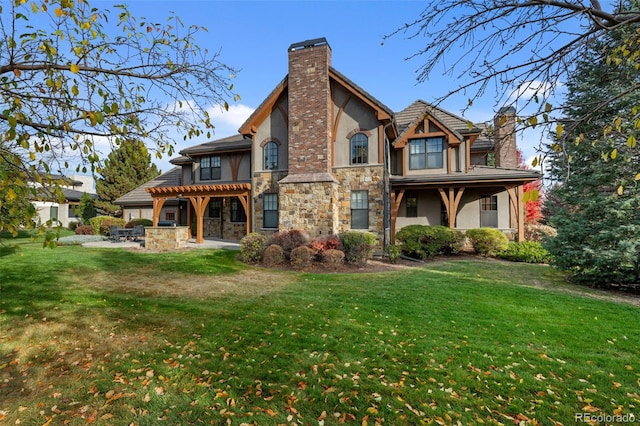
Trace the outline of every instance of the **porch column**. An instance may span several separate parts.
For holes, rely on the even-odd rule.
[[[238,195],[238,199],[239,199],[244,209],[246,218],[246,234],[250,233],[251,228],[250,227],[251,219],[251,215],[249,207],[249,195],[247,194],[240,194],[242,195]]]
[[[465,188],[457,188],[449,187],[447,192],[444,188],[438,188],[441,198],[445,206],[447,212],[448,218],[448,224],[451,229],[455,228],[458,207],[465,189]]]
[[[391,243],[394,244],[395,242],[396,225],[396,221],[400,206],[405,193],[404,188],[398,192],[397,196],[395,191],[391,191],[391,216],[390,220],[391,234]]]
[[[509,196],[510,204],[510,227],[517,229],[517,241],[523,243],[524,239],[525,205],[524,201],[524,186],[521,185],[506,187]]]
[[[167,198],[161,197],[154,197],[152,198],[153,208],[153,226],[156,227],[158,226],[161,210],[163,206],[166,199]]]
[[[194,207],[195,213],[196,211],[197,222],[196,243],[200,244],[204,242],[203,231],[203,220],[205,211],[211,197],[207,196],[200,196],[198,197],[189,197],[190,200]]]

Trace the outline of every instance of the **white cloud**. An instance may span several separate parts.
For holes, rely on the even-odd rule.
[[[208,112],[211,118],[212,123],[215,127],[215,137],[219,138],[236,134],[239,128],[254,111],[254,109],[248,106],[241,104],[233,104],[235,105],[230,105],[228,110],[225,110],[223,106],[216,106],[209,109]]]

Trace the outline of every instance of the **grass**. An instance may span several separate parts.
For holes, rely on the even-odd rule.
[[[152,254],[114,249],[67,247],[45,250],[38,244],[26,242],[19,252],[0,255],[0,423],[15,424],[137,424],[387,424],[573,424],[576,413],[640,416],[640,348],[640,308],[632,304],[598,299],[603,293],[568,285],[557,272],[543,266],[492,261],[460,259],[430,263],[420,268],[373,274],[311,274],[270,271],[238,264],[235,252],[195,250]]]

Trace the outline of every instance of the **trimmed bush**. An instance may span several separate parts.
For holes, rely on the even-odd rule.
[[[293,249],[290,255],[291,263],[294,267],[298,268],[302,268],[310,266],[314,260],[316,254],[314,250],[309,247],[305,246],[300,246]]]
[[[540,224],[525,224],[524,234],[525,240],[529,241],[540,242],[546,238],[552,238],[557,236],[557,230],[551,226]]]
[[[520,243],[514,242],[509,242],[506,249],[497,253],[497,257],[515,262],[536,263],[547,263],[551,260],[550,253],[544,248],[540,242],[528,241],[524,241]]]
[[[278,245],[282,247],[287,257],[289,257],[292,250],[298,247],[309,245],[310,239],[308,233],[300,230],[293,229],[288,231],[281,231],[270,235],[267,241],[267,246],[274,244]]]
[[[249,233],[240,240],[240,255],[243,262],[248,263],[257,263],[262,260],[266,246],[265,246],[267,239],[265,235],[258,233]]]
[[[123,218],[117,218],[110,216],[97,216],[90,219],[89,222],[93,229],[94,235],[100,235],[109,236],[109,226],[124,226],[126,222]]]
[[[283,264],[286,260],[285,256],[284,251],[281,246],[274,244],[267,246],[264,252],[263,257],[263,264],[268,267],[271,267]]]
[[[395,264],[397,263],[399,259],[402,252],[401,247],[400,245],[395,244],[391,244],[387,246],[385,250],[390,262],[390,263]]]
[[[346,231],[340,234],[340,238],[345,254],[347,262],[350,263],[360,265],[365,265],[372,252],[376,245],[377,241],[376,235],[370,232],[350,231]]]
[[[494,256],[501,251],[506,250],[509,242],[507,236],[500,230],[492,228],[479,228],[475,229],[470,229],[465,232],[477,254],[484,256]]]
[[[321,256],[325,251],[333,249],[338,249],[341,244],[340,238],[335,235],[328,235],[324,236],[315,237],[310,243],[310,247],[316,252],[318,256]]]
[[[131,220],[124,225],[125,228],[133,228],[136,226],[142,226],[149,227],[153,226],[153,221],[149,219],[143,218],[136,218]]]
[[[81,225],[76,227],[75,232],[76,235],[94,235],[93,227],[90,225]]]
[[[345,255],[343,251],[336,249],[328,249],[323,251],[321,255],[321,259],[323,264],[330,265],[341,265],[344,261]]]
[[[465,235],[460,231],[443,226],[410,225],[403,228],[396,233],[396,240],[401,243],[401,251],[407,256],[422,259],[427,259],[436,255],[448,255],[460,253],[464,245]]]

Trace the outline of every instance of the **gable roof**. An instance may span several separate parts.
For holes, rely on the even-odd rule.
[[[249,135],[255,132],[255,128],[268,117],[278,100],[288,87],[288,73],[284,78],[271,92],[241,126],[238,131],[243,135]],[[364,103],[368,105],[372,108],[380,112],[378,120],[392,120],[394,115],[393,111],[388,107],[334,68],[329,66],[329,78],[341,85],[354,94]]]
[[[146,190],[146,188],[169,186],[177,186],[181,185],[181,167],[175,167],[167,172],[141,185],[129,192],[116,199],[113,203],[120,205],[152,205],[152,197]]]

